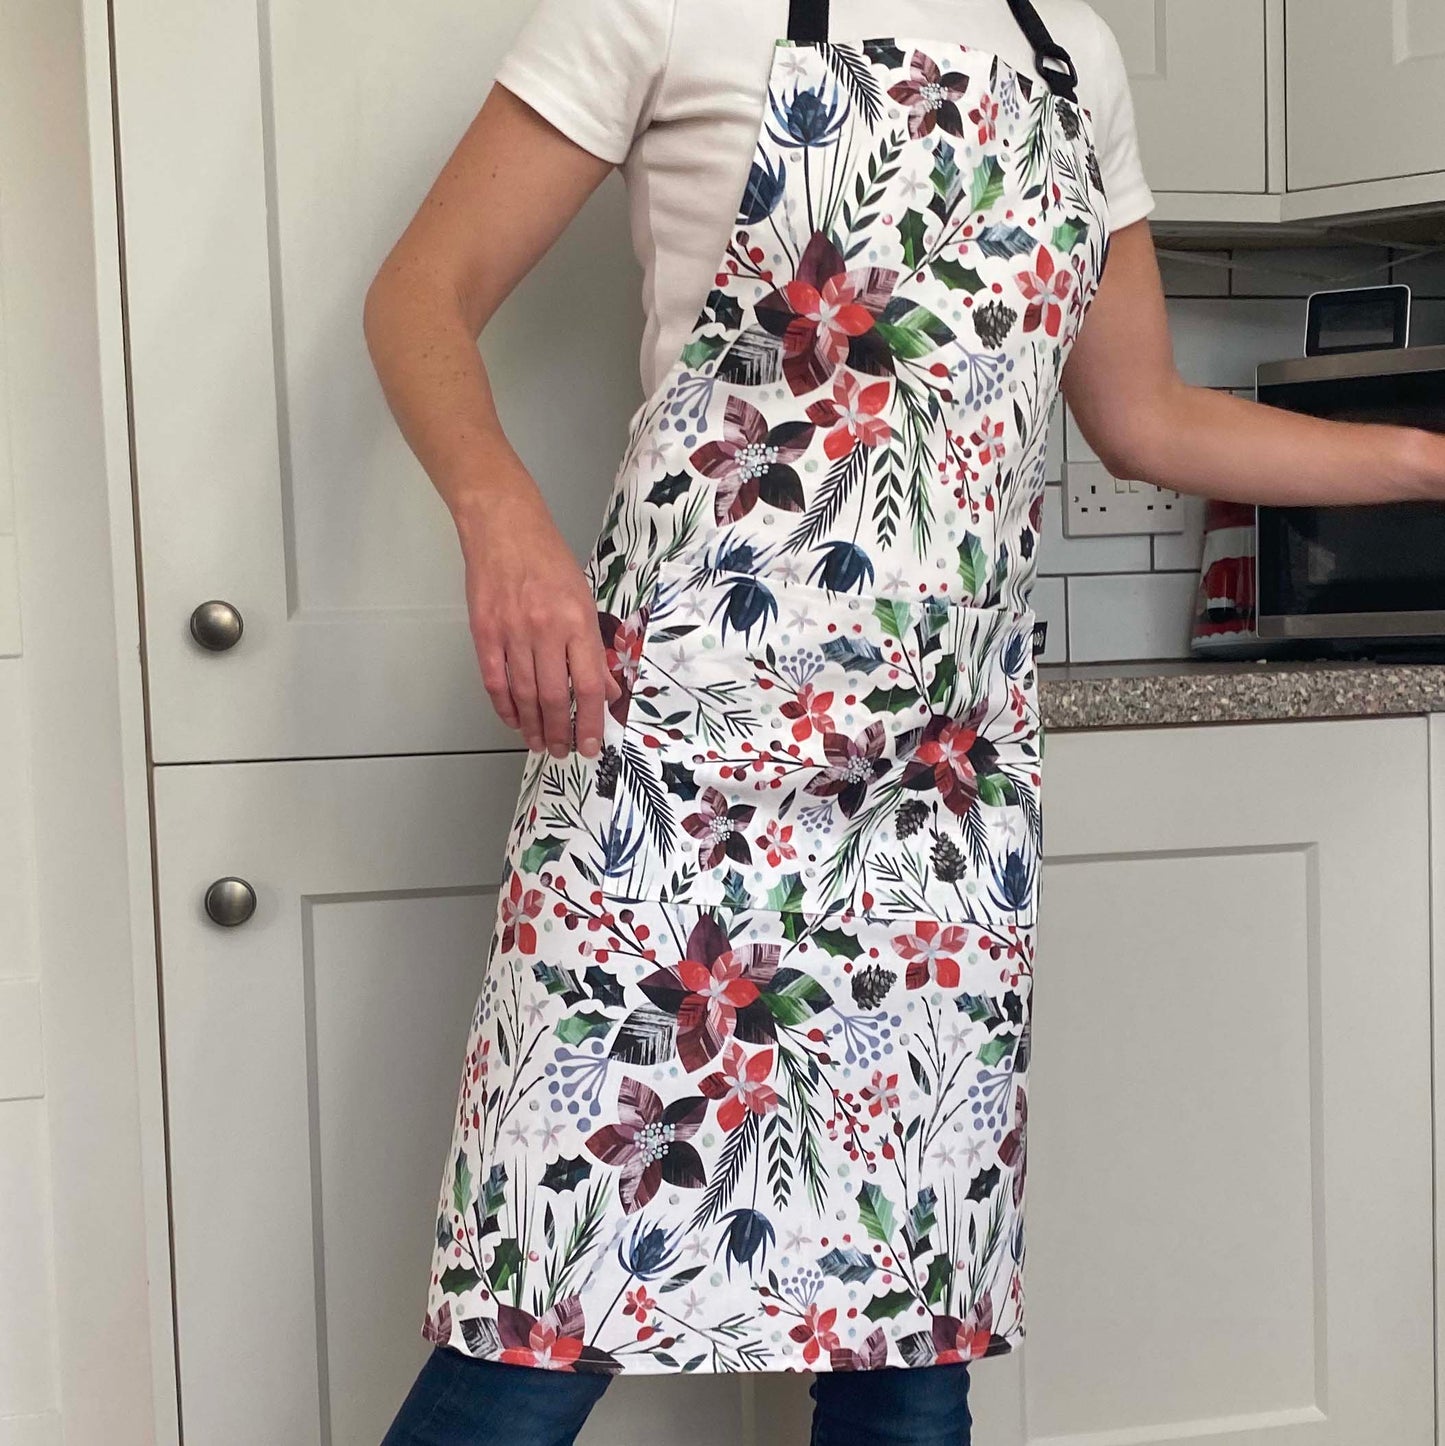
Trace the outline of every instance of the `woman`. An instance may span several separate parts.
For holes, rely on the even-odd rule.
[[[441,1199],[425,1334],[435,1347],[387,1436],[387,1443],[568,1442],[617,1372],[813,1370],[816,1445],[968,1441],[968,1363],[1022,1340],[1027,1071],[1041,836],[1039,731],[1029,595],[1036,568],[1047,423],[1061,385],[1087,439],[1115,474],[1252,502],[1362,501],[1438,495],[1445,486],[1445,440],[1405,429],[1325,423],[1183,385],[1173,367],[1123,64],[1111,34],[1081,1],[889,0],[748,0],[542,0],[467,134],[369,291],[365,331],[391,408],[457,522],[480,666],[493,705],[531,749],[510,841],[496,934],[472,1025]],[[475,336],[614,163],[626,171],[648,303],[643,388],[596,549],[579,569],[495,416]]]

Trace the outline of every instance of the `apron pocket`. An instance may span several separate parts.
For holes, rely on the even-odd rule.
[[[612,900],[673,902],[820,915],[932,918],[1000,927],[1034,924],[1040,839],[1038,718],[1031,611],[830,592],[801,583],[676,561],[665,565],[646,613],[620,748],[619,771],[600,888]]]

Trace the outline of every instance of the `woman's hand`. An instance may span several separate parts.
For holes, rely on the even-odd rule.
[[[476,338],[500,305],[612,169],[612,164],[580,147],[509,91],[495,85],[368,289],[363,316],[364,335],[388,403],[404,436],[453,516],[464,551],[469,615],[485,686],[502,721],[520,730],[528,748],[566,757],[575,736],[579,750],[590,758],[601,751],[605,702],[621,695],[606,669],[595,604],[582,572],[556,527],[535,484],[503,432]],[[544,390],[554,381],[540,374],[535,383]]]
[[[490,480],[485,492],[454,513],[466,563],[466,590],[471,628],[486,690],[499,717],[508,726],[519,730],[530,751],[546,749],[556,758],[566,757],[575,742],[579,752],[590,759],[600,754],[606,704],[620,696],[620,689],[607,669],[595,603],[581,568],[555,525],[534,482],[518,467],[519,476]]]

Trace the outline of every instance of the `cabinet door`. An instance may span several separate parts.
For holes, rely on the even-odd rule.
[[[366,286],[490,87],[491,69],[527,8],[495,0],[475,4],[221,3],[185,6],[184,23],[170,0],[127,0],[113,9],[132,397],[154,757],[178,761],[464,750],[514,743],[488,709],[466,621],[460,553],[448,515],[391,419],[366,351],[360,319]],[[612,179],[488,327],[483,348],[507,431],[542,486],[566,536],[580,552],[592,543],[638,387],[635,358],[639,326],[621,180]],[[233,648],[209,653],[193,642],[187,623],[197,605],[214,598],[238,609],[245,630]]]
[[[1266,0],[1093,0],[1093,7],[1115,31],[1125,61],[1136,110],[1142,157],[1147,178],[1154,192],[1263,193],[1267,187],[1266,56]]]
[[[1046,850],[1028,1091],[1026,1341],[1013,1353],[973,1364],[971,1396],[977,1441],[993,1446],[1365,1446],[1431,1446],[1434,1441],[1429,871],[1426,722],[1417,718],[1056,734],[1047,739],[1044,793]],[[766,1381],[759,1389],[779,1408],[766,1446],[799,1439],[807,1398],[795,1383]]]
[[[1440,0],[1288,0],[1286,12],[1288,89],[1288,186],[1291,191],[1413,176],[1445,170],[1445,109],[1445,4]]]
[[[162,768],[156,774],[160,923],[181,1413],[187,1446],[376,1446],[429,1348],[421,1336],[437,1205],[469,1023],[490,938],[504,833],[516,797],[517,757],[446,756]],[[589,1424],[583,1446],[729,1446],[740,1438],[741,1385],[734,1377],[615,1382]],[[231,929],[212,925],[201,904],[208,884],[225,874],[245,877],[259,896],[255,915]]]

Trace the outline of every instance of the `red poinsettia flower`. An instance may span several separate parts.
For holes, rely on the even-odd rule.
[[[990,711],[987,699],[981,701],[966,719],[959,720],[943,715],[933,715],[906,766],[902,782],[904,787],[915,789],[937,788],[946,807],[958,817],[966,817],[977,801],[979,776],[997,771],[998,752],[994,744],[979,733]]]
[[[604,612],[598,614],[600,631],[604,645],[606,666],[620,689],[619,697],[608,703],[609,711],[618,723],[625,723],[633,690],[641,665],[648,610],[644,608],[625,620]]]
[[[743,1123],[749,1113],[764,1116],[779,1105],[777,1091],[767,1083],[773,1067],[773,1050],[762,1050],[749,1060],[741,1046],[731,1040],[723,1054],[721,1070],[704,1077],[698,1085],[705,1095],[723,1101],[717,1112],[718,1125],[725,1131],[735,1130]]]
[[[629,1076],[623,1076],[618,1091],[619,1122],[603,1126],[585,1140],[586,1148],[603,1163],[620,1167],[619,1196],[628,1214],[648,1204],[663,1182],[685,1188],[700,1188],[706,1181],[701,1158],[689,1141],[706,1118],[707,1102],[702,1096],[683,1097],[665,1106],[660,1098],[650,1087]]]
[[[965,94],[969,84],[967,75],[956,71],[941,72],[937,63],[921,51],[916,50],[911,54],[909,78],[890,87],[888,94],[907,108],[909,133],[915,139],[929,134],[937,127],[957,137],[963,136],[963,125],[957,101]]]
[[[847,268],[841,252],[823,231],[813,233],[803,252],[794,278],[763,297],[754,308],[757,320],[766,332],[783,340],[783,373],[794,395],[802,395],[826,384],[845,361],[853,369],[880,375],[892,373],[893,363],[888,344],[875,332],[875,324],[891,300],[899,276],[895,270],[873,267]]]
[[[725,796],[715,788],[708,787],[703,789],[697,800],[697,811],[683,818],[682,823],[685,830],[699,842],[699,857],[701,868],[710,870],[717,867],[725,856],[745,865],[751,863],[751,852],[743,829],[751,820],[756,810],[753,805],[737,805],[729,807]]]
[[[586,1345],[584,1341],[585,1321],[579,1298],[574,1294],[561,1299],[539,1318],[519,1308],[497,1302],[497,1324],[502,1347],[499,1359],[505,1363],[572,1372],[581,1361],[590,1369],[597,1369],[611,1373],[621,1370],[620,1362],[608,1352]]]
[[[803,685],[794,698],[782,704],[780,710],[783,716],[795,720],[792,730],[794,738],[800,742],[809,738],[814,730],[826,733],[834,729],[828,712],[834,700],[834,693],[830,691],[817,693],[811,683]]]
[[[539,917],[545,906],[544,893],[539,889],[523,889],[520,873],[513,872],[509,889],[500,902],[500,917],[503,927],[501,946],[504,951],[510,951],[515,945],[524,954],[531,954],[537,949],[537,933],[531,921]]]
[[[751,944],[734,947],[726,931],[712,914],[702,914],[685,943],[685,957],[675,966],[663,965],[639,981],[637,986],[652,1006],[677,1019],[676,1053],[689,1072],[702,1068],[716,1058],[729,1037],[748,1043],[776,1043],[775,1018],[759,995],[769,987],[777,970],[782,948],[777,944]]]
[[[833,1328],[836,1323],[837,1308],[822,1310],[815,1303],[808,1306],[802,1319],[789,1330],[790,1339],[804,1344],[803,1356],[805,1361],[810,1365],[816,1361],[824,1350],[831,1351],[840,1345],[839,1338]]]
[[[837,798],[840,809],[846,817],[852,818],[862,805],[870,784],[891,766],[881,757],[886,741],[886,735],[882,724],[874,721],[854,740],[835,732],[824,734],[823,745],[826,763],[821,772],[806,785],[806,791],[816,796]]]
[[[1004,462],[1005,448],[1003,440],[1005,425],[1003,421],[996,421],[986,414],[981,420],[977,428],[970,436],[970,440],[975,450],[976,459],[981,467]]]
[[[899,1077],[896,1073],[885,1076],[881,1070],[875,1068],[869,1083],[861,1089],[861,1099],[867,1106],[872,1117],[880,1116],[885,1110],[895,1111],[899,1108],[900,1100],[897,1090]]]
[[[1041,243],[1032,270],[1016,273],[1016,281],[1024,298],[1029,304],[1024,316],[1023,331],[1028,332],[1037,329],[1041,322],[1047,335],[1052,338],[1059,336],[1064,316],[1064,302],[1070,297],[1076,277],[1068,267],[1058,267],[1047,245]]]
[[[769,819],[763,837],[757,840],[758,847],[763,850],[770,866],[777,869],[783,862],[796,859],[797,852],[790,842],[793,834],[793,824],[781,826],[777,819]]]
[[[825,437],[824,450],[829,459],[835,461],[849,454],[860,444],[871,447],[887,441],[892,435],[890,425],[880,414],[889,402],[890,384],[887,379],[863,387],[852,373],[844,371],[834,378],[833,398],[820,398],[807,408],[808,416],[817,424],[831,429]]]
[[[956,956],[964,950],[967,938],[965,928],[956,924],[945,925],[930,919],[921,919],[911,932],[895,937],[892,942],[895,949],[907,964],[905,982],[909,989],[920,988],[932,980],[944,988],[957,988],[961,979],[961,970]]]
[[[770,428],[762,413],[736,393],[725,402],[723,438],[711,440],[691,454],[691,464],[715,482],[714,511],[717,522],[735,521],[751,512],[759,500],[785,511],[802,511],[804,504],[803,486],[792,464],[804,454],[816,429],[809,422],[789,421]]]
[[[990,95],[983,95],[976,107],[968,112],[969,119],[978,127],[978,140],[980,145],[985,145],[996,138],[999,106],[996,100]]]
[[[944,1364],[961,1362],[984,1356],[987,1352],[992,1335],[993,1313],[989,1290],[985,1289],[973,1311],[964,1319],[943,1315],[933,1317],[931,1334],[935,1351],[935,1364]]]

